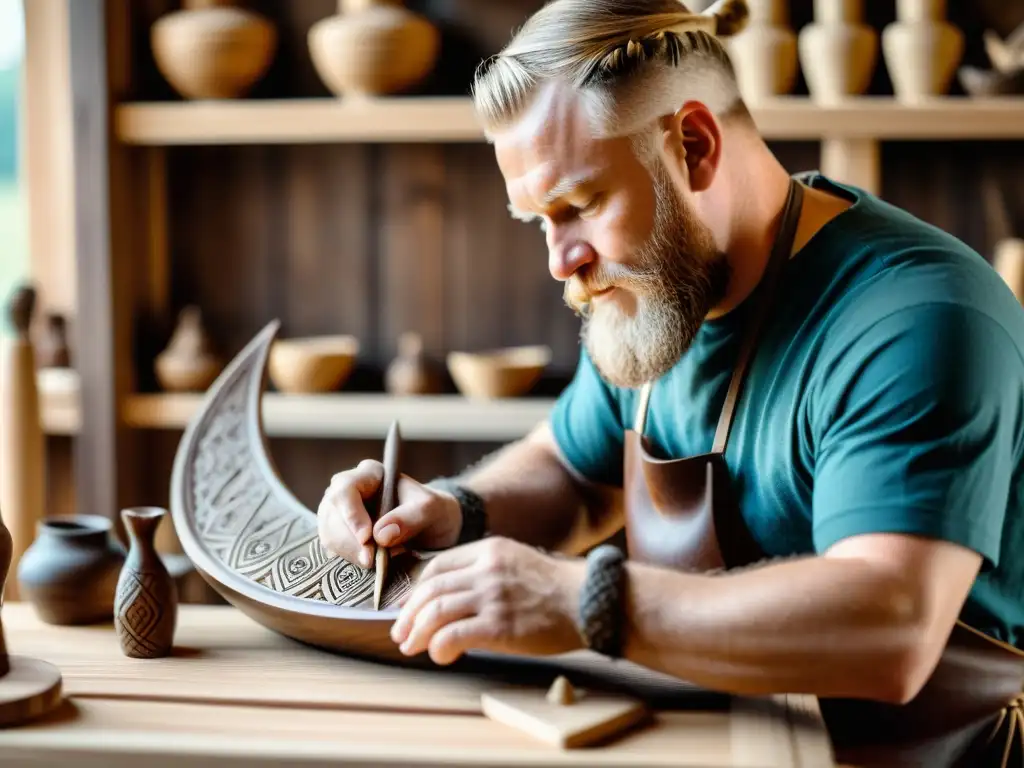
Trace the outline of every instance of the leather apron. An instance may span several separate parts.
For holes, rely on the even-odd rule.
[[[854,699],[818,699],[839,764],[892,768],[1024,767],[1024,653],[958,621],[934,672],[921,692],[904,706]],[[710,453],[676,459],[659,459],[644,433],[652,384],[643,387],[633,429],[625,432],[624,499],[626,545],[631,559],[668,568],[702,572],[743,567],[768,559],[746,526],[734,494],[724,456],[731,423],[747,369],[772,302],[779,274],[792,252],[804,189],[795,177],[791,184],[784,215],[741,346]]]

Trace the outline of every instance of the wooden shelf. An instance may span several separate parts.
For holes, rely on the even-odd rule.
[[[146,102],[121,104],[115,111],[115,128],[118,139],[127,144],[156,146],[183,145],[362,142],[466,142],[484,140],[468,97],[390,97],[377,99],[346,99],[242,100],[211,102]],[[945,139],[1008,139],[1024,137],[1024,98],[973,99],[962,97],[944,97],[918,105],[905,105],[890,97],[859,97],[834,106],[817,105],[805,97],[782,97],[754,108],[755,119],[766,137],[773,140],[868,139],[878,140]]]
[[[551,398],[529,397],[482,401],[455,395],[400,397],[383,394],[342,392],[318,395],[294,395],[268,392],[263,395],[264,428],[267,436],[364,439],[383,439],[393,419],[400,420],[404,438],[411,440],[505,442],[520,438],[546,418],[555,401]],[[72,370],[40,370],[37,381],[43,431],[49,435],[76,435],[80,428],[80,387],[78,373]],[[204,396],[197,393],[156,393],[129,396],[120,412],[126,426],[137,429],[183,430],[197,411]]]
[[[522,437],[545,418],[554,403],[554,399],[533,397],[484,401],[471,400],[458,395],[399,397],[383,394],[337,393],[318,395],[291,395],[269,392],[263,396],[264,429],[268,436],[365,439],[382,439],[394,418],[400,421],[403,439],[414,440],[504,442]],[[123,418],[130,427],[158,429],[183,429],[195,413],[201,402],[201,394],[146,394],[129,397],[122,411]]]

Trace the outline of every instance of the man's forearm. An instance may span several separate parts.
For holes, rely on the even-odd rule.
[[[624,657],[704,687],[750,696],[786,692],[899,701],[910,693],[930,661],[921,657],[921,634],[925,629],[924,606],[918,605],[896,575],[861,561],[820,557],[779,562],[732,574],[712,575],[687,574],[629,564]]]
[[[490,534],[509,538],[553,550],[576,552],[613,532],[617,525],[614,510],[608,508],[612,500],[606,495],[583,487],[565,468],[559,459],[548,429],[545,425],[522,440],[508,445],[460,475],[456,480],[482,497],[485,501]]]

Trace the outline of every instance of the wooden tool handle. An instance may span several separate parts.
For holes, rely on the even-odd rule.
[[[391,425],[385,441],[383,462],[384,472],[377,519],[385,515],[397,506],[398,502],[397,488],[400,475],[399,464],[401,450],[401,436],[397,420]],[[375,553],[375,571],[374,608],[379,611],[390,558],[390,554],[387,548],[378,546]]]

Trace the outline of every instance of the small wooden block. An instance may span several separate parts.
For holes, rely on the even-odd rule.
[[[536,689],[511,688],[482,694],[481,701],[483,714],[495,721],[519,729],[540,740],[562,748],[573,748],[586,746],[613,736],[637,724],[647,716],[648,710],[642,701],[623,696],[576,689],[571,691],[570,703],[562,704],[555,702],[563,693],[548,696]]]
[[[15,725],[43,716],[56,707],[62,702],[62,676],[60,670],[48,662],[38,659],[14,655],[8,656],[10,667],[8,674],[0,678],[0,727]]]

